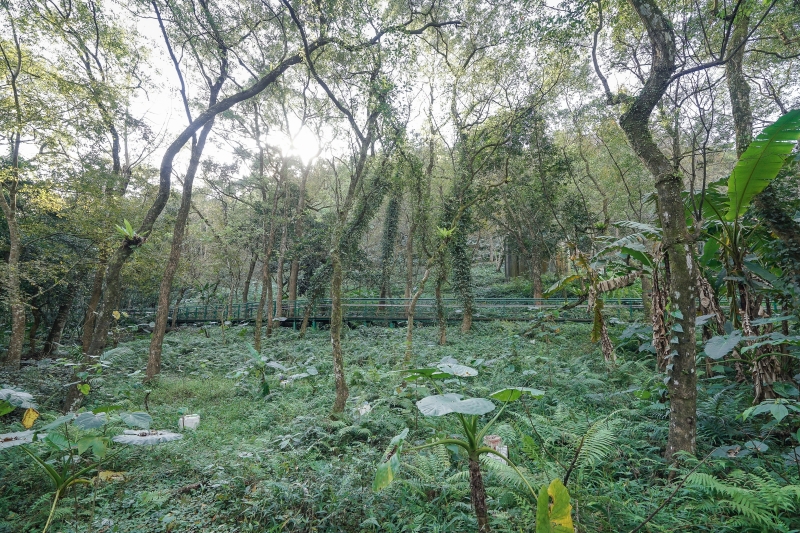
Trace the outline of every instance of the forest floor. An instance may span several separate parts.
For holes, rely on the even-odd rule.
[[[149,340],[143,336],[122,343],[101,358],[109,366],[93,379],[84,409],[116,404],[126,411],[149,411],[155,428],[177,431],[180,414],[197,413],[202,419],[196,431],[184,431],[182,440],[151,446],[116,446],[112,458],[101,461],[96,470],[123,473],[111,480],[73,487],[57,507],[52,532],[269,532],[276,531],[331,532],[475,532],[464,457],[444,448],[405,455],[398,480],[379,494],[371,490],[375,471],[391,438],[408,426],[410,443],[459,432],[456,419],[422,417],[413,403],[431,391],[402,380],[405,330],[369,326],[346,331],[344,341],[350,397],[344,416],[332,419],[333,383],[328,332],[311,330],[303,340],[292,330],[280,329],[263,343],[262,355],[287,369],[266,367],[269,393],[264,396],[250,356],[251,326],[187,328],[166,335],[161,377],[145,387],[141,382]],[[572,496],[573,518],[579,531],[630,531],[670,496],[678,482],[699,460],[686,457],[672,473],[661,457],[667,436],[667,405],[660,400],[661,382],[649,354],[638,352],[638,342],[619,347],[617,364],[606,365],[597,347],[589,342],[589,325],[544,323],[484,323],[466,336],[451,328],[447,346],[436,345],[437,328],[417,328],[414,339],[414,366],[430,366],[448,356],[479,370],[479,375],[450,384],[467,396],[484,397],[505,386],[528,386],[546,391],[543,399],[515,403],[505,410],[492,432],[501,435],[531,484],[537,488],[564,473],[580,448],[568,486]],[[759,507],[751,514],[718,503],[727,497],[697,483],[684,485],[643,531],[787,531],[799,521],[784,513],[777,519]],[[0,532],[42,531],[54,495],[46,476],[18,446],[0,451]],[[747,405],[747,387],[734,384],[723,375],[703,383],[699,418],[701,458],[717,445],[743,442],[748,431],[757,431],[735,418]],[[485,466],[492,529],[501,532],[534,531],[535,500],[512,471],[490,461]],[[698,470],[755,494],[754,483],[798,482],[798,474],[784,467],[780,456],[759,458],[707,460]],[[56,418],[68,373],[65,366],[45,362],[28,366],[19,374],[0,374],[0,383],[33,393],[43,415],[36,428]],[[19,410],[0,419],[0,432],[20,431]],[[281,378],[306,373],[312,365],[318,373],[280,385]],[[53,452],[43,443],[29,445],[44,459]],[[111,422],[105,431],[118,434],[123,428]],[[752,477],[737,482],[737,471]],[[624,326],[611,327],[618,336]]]

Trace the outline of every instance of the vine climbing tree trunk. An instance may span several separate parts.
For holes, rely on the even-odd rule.
[[[669,434],[665,456],[670,460],[676,452],[694,453],[696,445],[696,429],[697,377],[695,365],[696,350],[695,329],[696,303],[696,271],[692,243],[687,227],[682,196],[683,186],[683,174],[675,168],[653,140],[649,124],[651,114],[671,83],[673,74],[676,70],[676,51],[675,36],[671,23],[654,0],[628,0],[647,31],[651,47],[652,64],[647,79],[639,94],[630,100],[628,109],[620,118],[620,124],[632,149],[654,178],[657,197],[657,208],[663,236],[662,248],[669,265],[668,290],[674,323],[668,335],[674,335],[678,341],[667,356],[668,386],[670,397],[670,415]],[[610,104],[615,101],[598,69],[598,73],[604,83]]]
[[[381,262],[380,301],[379,309],[383,309],[384,299],[391,298],[391,275],[395,243],[397,239],[397,234],[399,223],[400,208],[402,197],[399,191],[396,191],[390,198],[386,209],[382,239]]]

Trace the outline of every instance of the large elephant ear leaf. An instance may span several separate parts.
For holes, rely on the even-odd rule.
[[[732,221],[744,214],[752,198],[764,190],[777,175],[783,165],[786,158],[800,138],[800,110],[794,110],[782,116],[774,123],[766,128],[749,146],[739,159],[728,181],[729,208],[726,217],[727,221]]]
[[[456,413],[470,415],[483,415],[493,410],[496,406],[490,401],[483,398],[472,398],[462,399],[462,395],[454,393],[448,393],[446,394],[429,396],[419,400],[416,404],[421,413],[426,416],[442,416],[451,413]]]

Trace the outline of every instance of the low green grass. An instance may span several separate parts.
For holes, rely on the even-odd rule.
[[[282,374],[291,375],[313,364],[320,374],[281,387],[279,371],[270,374],[270,394],[262,398],[256,378],[240,374],[247,366],[252,327],[238,326],[230,328],[186,329],[168,334],[164,346],[162,375],[156,383],[141,385],[149,338],[133,339],[106,353],[109,369],[94,381],[85,408],[116,403],[129,411],[149,409],[155,428],[176,430],[180,413],[199,413],[202,421],[197,431],[186,431],[182,440],[151,447],[124,447],[100,468],[126,473],[126,480],[76,487],[60,505],[52,531],[71,532],[279,532],[474,532],[464,457],[444,448],[404,456],[400,479],[380,494],[371,490],[374,472],[390,439],[408,426],[412,444],[459,431],[454,419],[420,417],[413,403],[431,391],[405,383],[400,372],[405,346],[405,330],[367,327],[347,331],[344,341],[350,396],[345,415],[332,419],[333,385],[328,332],[311,330],[304,340],[285,328],[264,341],[262,355],[291,369]],[[510,445],[510,455],[536,489],[554,477],[563,477],[584,435],[584,442],[568,485],[573,497],[574,519],[579,531],[628,532],[664,501],[676,487],[661,456],[667,433],[667,405],[657,398],[659,378],[648,353],[620,350],[617,366],[606,366],[585,324],[533,324],[534,338],[522,336],[529,323],[479,323],[470,335],[449,329],[449,345],[438,347],[436,328],[417,328],[414,339],[415,366],[427,366],[449,356],[480,370],[479,376],[445,385],[468,396],[485,396],[504,386],[527,386],[545,390],[544,399],[515,404],[505,411],[494,430]],[[742,519],[742,510],[718,503],[726,498],[687,484],[647,526],[645,531],[787,531],[800,526],[785,504]],[[0,532],[40,532],[50,507],[47,479],[17,447],[0,451]],[[743,425],[734,418],[747,404],[746,389],[723,378],[704,383],[699,421],[701,454],[759,428]],[[493,530],[501,532],[533,531],[535,501],[509,469],[488,462],[486,479]],[[797,486],[798,476],[776,455],[738,461],[709,461],[698,469],[723,481],[734,471],[766,477],[783,486]],[[55,418],[56,396],[44,403],[69,378],[56,367],[41,367],[1,379],[37,394],[46,421]],[[3,417],[0,431],[19,431],[18,413]],[[686,458],[672,475],[676,481],[696,465],[696,459]],[[759,518],[769,514],[784,517],[769,525]],[[356,410],[366,402],[373,410],[361,416]],[[752,491],[744,499],[766,499]],[[46,456],[43,444],[33,446]]]

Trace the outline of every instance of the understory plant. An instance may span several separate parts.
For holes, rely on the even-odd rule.
[[[477,521],[478,533],[490,533],[485,490],[480,459],[482,455],[495,455],[516,472],[533,498],[537,498],[537,493],[524,475],[510,459],[498,450],[484,444],[484,438],[510,403],[520,399],[525,394],[539,399],[545,396],[543,391],[526,387],[510,387],[499,390],[489,395],[492,399],[502,402],[502,406],[495,416],[483,425],[478,424],[480,417],[493,411],[496,406],[491,400],[484,398],[465,398],[459,393],[445,393],[439,383],[443,380],[477,376],[477,370],[448,358],[435,367],[408,370],[406,380],[413,381],[426,378],[438,394],[427,396],[416,402],[416,407],[425,416],[439,417],[453,413],[461,424],[462,433],[460,437],[449,436],[435,439],[422,445],[407,448],[405,452],[418,451],[438,446],[455,447],[462,450],[468,457],[471,502]],[[560,480],[556,479],[538,493],[537,516],[537,533],[572,531],[572,525],[568,492]],[[393,480],[401,464],[400,459],[409,430],[405,429],[392,439],[377,470],[373,484],[374,491],[384,490]]]

